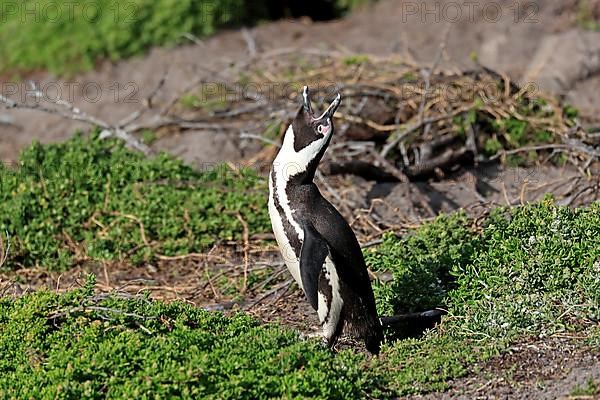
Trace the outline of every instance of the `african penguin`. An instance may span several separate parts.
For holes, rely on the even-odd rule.
[[[378,354],[383,335],[382,326],[377,316],[374,297],[365,262],[358,242],[351,228],[342,216],[322,195],[313,181],[317,167],[329,144],[334,131],[333,116],[341,101],[340,93],[322,115],[315,116],[312,109],[308,89],[305,85],[303,92],[303,104],[285,134],[282,146],[273,163],[269,179],[269,213],[274,233],[281,253],[292,276],[304,292],[310,304],[317,312],[324,336],[329,346],[334,346],[344,327],[351,335],[364,340],[367,350]]]

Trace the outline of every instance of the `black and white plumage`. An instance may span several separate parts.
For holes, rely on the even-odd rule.
[[[365,341],[366,349],[377,354],[383,337],[381,324],[377,316],[374,297],[366,267],[359,244],[351,228],[342,216],[321,194],[313,181],[317,167],[329,144],[334,131],[333,116],[341,101],[339,94],[321,116],[314,116],[307,87],[303,89],[303,104],[286,132],[282,146],[273,163],[269,179],[269,212],[275,236],[287,267],[298,284],[303,290],[311,306],[317,311],[324,335],[329,345],[333,345],[345,327],[350,334]]]

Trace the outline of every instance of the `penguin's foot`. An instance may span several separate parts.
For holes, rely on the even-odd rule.
[[[351,349],[355,351],[360,352],[370,357],[374,356],[372,352],[365,348],[365,344],[363,339],[355,337],[349,334],[345,334],[338,337],[334,344],[330,347],[333,352],[337,352],[346,349]]]
[[[318,331],[314,331],[316,332],[309,333],[304,335],[305,337],[310,338],[323,338],[323,336],[322,332]]]
[[[326,339],[323,336],[323,334],[321,330],[307,333],[301,332],[299,335],[301,339],[310,339],[317,338],[322,339],[324,343],[326,343]]]
[[[338,341],[338,337],[336,336],[332,336],[332,337],[323,339],[326,341],[328,347],[333,350]]]

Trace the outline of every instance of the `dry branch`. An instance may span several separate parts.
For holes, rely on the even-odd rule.
[[[138,319],[154,319],[157,317],[151,316],[144,316],[137,314],[128,312],[118,309],[111,308],[99,306],[83,306],[81,307],[77,307],[66,310],[58,311],[51,314],[46,317],[50,320],[54,320],[58,319],[63,318],[71,314],[78,313],[100,312],[107,313],[117,314]],[[103,317],[106,319],[111,319],[107,317]]]
[[[115,136],[122,140],[131,147],[142,152],[147,155],[151,152],[150,148],[141,142],[123,127],[118,126],[118,124],[114,125],[85,112],[64,99],[52,100],[48,98],[36,87],[32,84],[32,91],[37,101],[33,104],[16,102],[4,96],[0,95],[0,103],[4,104],[5,108],[30,110],[59,116],[71,120],[85,123],[91,126],[95,126],[103,129],[101,137]],[[41,100],[43,99],[49,106],[42,105]]]

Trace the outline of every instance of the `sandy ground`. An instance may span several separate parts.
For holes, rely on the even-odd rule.
[[[596,382],[600,381],[600,349],[584,346],[569,338],[554,337],[548,339],[528,342],[515,345],[505,354],[488,362],[472,367],[480,369],[478,373],[451,383],[452,388],[443,394],[435,393],[423,396],[414,396],[409,399],[450,399],[473,400],[510,399],[536,400],[577,399],[581,400],[597,399],[599,396],[572,396],[576,388],[586,387],[590,379]]]
[[[448,24],[452,26],[440,67],[467,69],[474,67],[474,56],[482,64],[505,72],[515,81],[540,83],[539,90],[551,90],[581,109],[585,120],[592,124],[597,123],[600,100],[600,33],[582,31],[575,22],[576,11],[566,3],[534,1],[524,2],[502,2],[482,1],[468,7],[458,8],[454,2],[443,3],[386,0],[362,9],[341,20],[313,23],[308,20],[285,20],[261,25],[250,30],[258,52],[284,48],[331,49],[380,55],[398,54],[408,60],[431,65]],[[217,74],[227,73],[227,65],[248,59],[248,47],[240,31],[228,31],[194,44],[168,49],[154,49],[145,56],[116,63],[103,63],[96,70],[68,78],[56,78],[42,73],[31,76],[47,98],[56,98],[59,94],[83,110],[106,121],[115,123],[141,107],[144,99],[153,91],[167,69],[170,74],[155,103],[165,103],[178,95],[194,80],[204,76],[209,81]],[[63,141],[84,125],[58,117],[25,110],[0,110],[0,160],[10,163],[16,159],[19,151],[35,139],[44,142]],[[173,153],[196,165],[204,162],[235,161],[243,155],[237,135],[225,135],[199,130],[191,130],[182,135],[157,143],[156,147]],[[2,92],[16,100],[33,101],[27,83],[0,77]]]

